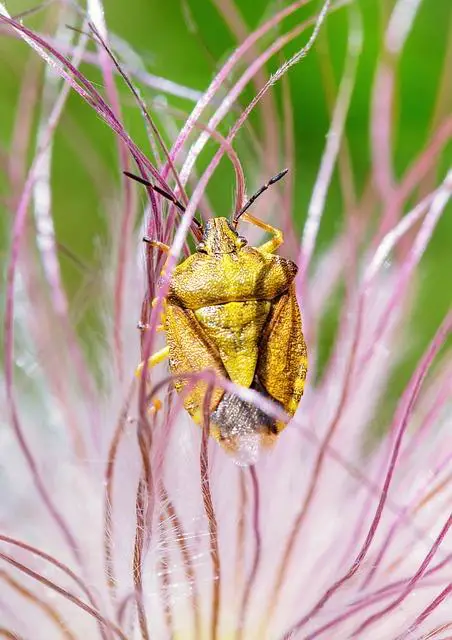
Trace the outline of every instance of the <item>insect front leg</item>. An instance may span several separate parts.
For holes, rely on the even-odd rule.
[[[148,331],[151,327],[152,326],[148,323],[142,323],[140,320],[137,324],[137,328],[141,331]],[[156,326],[156,332],[161,332],[165,330],[164,324],[160,324]],[[162,312],[162,319],[164,323],[164,315]]]
[[[143,239],[143,241],[150,245],[150,246],[158,248],[162,250],[163,252],[168,253],[170,250],[170,246],[166,244],[156,240],[154,240],[145,236]]]
[[[148,358],[147,362],[141,362],[135,371],[135,375],[141,379],[145,366],[150,369],[164,360],[169,356],[169,346],[166,346]],[[170,247],[163,243],[145,236],[142,240],[151,246],[158,248],[165,253],[169,253]],[[163,300],[163,309],[161,315],[161,324],[156,326],[156,331],[160,332],[165,330],[166,314],[166,300]],[[161,402],[157,399],[153,399],[152,402],[153,407],[149,411],[156,413],[161,407]],[[152,325],[139,321],[136,327],[141,331],[148,331]],[[154,308],[157,302],[157,298],[154,298],[151,303],[151,307]],[[162,270],[161,275],[164,275],[165,269],[165,265]]]
[[[161,323],[156,326],[156,332],[163,332],[165,329],[166,316],[165,309],[166,305],[166,301],[164,299],[163,304],[164,308],[161,313]],[[137,327],[140,331],[144,332],[150,330],[152,324],[140,322],[137,323]],[[154,304],[155,299],[152,304],[152,306],[156,306]]]
[[[169,356],[169,348],[170,347],[166,346],[149,357],[147,361],[147,369],[150,369],[164,360]],[[152,398],[151,403],[152,407],[148,410],[150,414],[154,414],[158,412],[162,405],[161,401],[157,398]],[[145,367],[145,362],[141,362],[135,371],[136,377],[141,378]]]
[[[244,213],[241,218],[241,219],[253,224],[259,228],[264,230],[271,234],[272,234],[273,238],[262,245],[257,249],[263,253],[271,253],[275,252],[278,247],[282,244],[284,240],[282,231],[264,222],[248,213]]]
[[[161,324],[157,324],[156,331],[161,332],[165,330],[166,314],[166,308],[167,306],[166,299],[163,299],[162,304],[163,302],[163,308],[161,314]],[[148,331],[151,326],[149,323],[144,323],[140,321],[137,324],[137,328],[141,331]],[[151,303],[151,307],[154,308],[157,303],[157,298],[154,298]]]
[[[147,363],[147,368],[149,369],[155,366],[166,359],[169,355],[169,346],[166,346],[148,358]],[[145,362],[141,362],[135,372],[136,377],[141,377],[145,364]]]
[[[159,248],[161,251],[168,254],[170,250],[170,246],[166,244],[156,240],[154,240],[144,235],[143,240],[144,242],[153,247]],[[165,263],[161,272],[160,275],[163,276],[165,275],[166,267],[166,260]]]

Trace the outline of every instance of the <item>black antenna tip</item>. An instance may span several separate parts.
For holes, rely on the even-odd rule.
[[[240,210],[233,217],[232,222],[235,227],[237,226],[239,218],[246,212],[257,199],[263,193],[271,186],[277,182],[281,179],[288,173],[289,169],[286,168],[274,176],[255,193]]]
[[[288,173],[289,169],[290,168],[286,168],[272,178],[271,179],[269,182],[269,184],[273,184],[281,179]]]
[[[153,185],[147,180],[139,176],[128,171],[123,171],[123,174],[129,178],[145,186],[151,187],[151,189]]]

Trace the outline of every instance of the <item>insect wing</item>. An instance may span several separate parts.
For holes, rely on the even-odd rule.
[[[216,347],[210,342],[192,311],[171,304],[167,306],[166,317],[166,337],[170,352],[169,357],[170,370],[174,374],[196,373],[210,368],[226,378],[227,376]],[[184,405],[186,409],[198,424],[202,423],[202,419],[204,407],[204,398],[209,385],[202,381],[196,383],[187,393],[184,400]],[[215,410],[224,393],[222,388],[213,388],[211,395],[211,411]],[[178,392],[182,391],[186,385],[190,383],[189,379],[180,378],[175,380],[175,387]]]
[[[269,395],[282,404],[283,408],[292,416],[295,412],[303,393],[307,371],[307,351],[302,329],[302,323],[301,316],[293,284],[286,294],[282,295],[274,304],[271,311],[262,337],[257,366],[257,373],[260,381]],[[283,428],[283,424],[279,423],[278,427]]]

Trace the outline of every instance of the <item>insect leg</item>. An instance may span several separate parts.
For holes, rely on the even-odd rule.
[[[148,370],[164,360],[169,356],[169,348],[170,347],[166,346],[148,358],[147,365]],[[157,398],[151,398],[151,406],[149,410],[149,414],[153,414],[157,413],[160,409],[162,405],[161,401]],[[135,371],[135,377],[141,378],[145,363],[142,361]]]
[[[282,405],[287,413],[294,415],[303,394],[306,380],[308,364],[307,349],[303,334],[301,314],[296,297],[293,283],[288,291],[279,298],[273,305],[261,338],[261,346],[256,371],[259,381],[270,396]],[[284,422],[277,425],[278,431],[285,427]]]
[[[164,360],[169,356],[169,346],[166,346],[154,354],[149,358],[148,357],[147,366],[149,368],[151,368],[158,364]],[[137,377],[141,377],[142,372],[144,368],[144,361],[136,368],[135,374]]]
[[[244,213],[241,219],[255,225],[259,228],[264,230],[272,234],[273,238],[259,247],[257,248],[263,253],[272,253],[282,244],[284,240],[282,231],[264,222],[248,213]]]
[[[146,331],[150,329],[151,325],[148,323],[142,323],[140,320],[137,325],[137,328],[141,331]],[[161,332],[165,330],[164,324],[158,324],[156,328],[156,332]]]
[[[158,248],[162,250],[163,252],[168,253],[170,250],[170,246],[166,244],[150,238],[146,236],[144,238],[143,236],[143,241],[150,245],[150,246]]]
[[[157,332],[161,332],[165,330],[166,314],[166,309],[167,305],[165,297],[162,302],[163,304],[163,308],[161,312],[161,320],[162,324],[157,325],[156,330]],[[144,332],[150,329],[150,324],[139,321],[137,324],[137,329]],[[151,307],[154,308],[157,303],[157,298],[154,298],[151,303]]]
[[[143,240],[143,241],[150,245],[150,246],[159,248],[159,249],[165,253],[169,253],[170,249],[170,246],[159,241],[155,240],[152,239],[144,235]],[[165,264],[161,272],[161,276],[165,275],[166,265],[166,261]]]

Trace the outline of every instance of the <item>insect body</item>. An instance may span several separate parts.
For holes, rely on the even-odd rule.
[[[271,232],[274,237],[260,247],[251,247],[236,231],[238,216],[231,222],[221,217],[208,220],[203,229],[203,237],[195,252],[174,269],[165,308],[164,324],[167,346],[160,354],[169,356],[169,370],[176,375],[175,388],[180,392],[191,382],[182,375],[210,369],[240,385],[257,390],[280,405],[288,414],[293,415],[302,396],[307,370],[307,352],[302,330],[301,317],[295,294],[294,280],[298,267],[290,260],[273,254],[283,240],[281,232],[243,212],[243,219]],[[286,424],[274,420],[254,405],[216,386],[210,393],[210,434],[228,451],[252,457],[259,445],[272,443]],[[185,389],[184,406],[196,423],[203,424],[207,382],[201,381]],[[160,355],[151,360],[152,365],[161,359]]]

